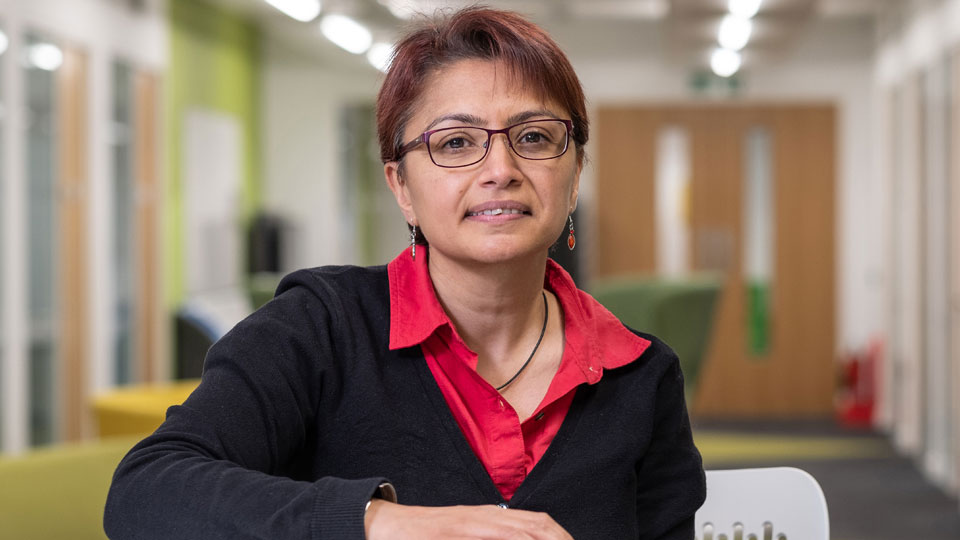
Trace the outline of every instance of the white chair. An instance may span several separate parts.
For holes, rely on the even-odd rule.
[[[786,467],[706,471],[707,494],[705,503],[696,513],[696,540],[829,540],[829,522],[826,501],[818,482],[808,473],[800,469]]]

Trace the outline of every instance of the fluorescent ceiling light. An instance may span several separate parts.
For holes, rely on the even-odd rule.
[[[622,20],[661,20],[670,12],[670,3],[666,0],[638,0],[627,2],[620,0],[593,0],[589,2],[569,2],[564,6],[574,17],[607,18],[614,18]]]
[[[338,46],[354,54],[362,54],[370,48],[372,41],[372,36],[369,30],[361,24],[346,16],[335,14],[325,15],[321,20],[320,25],[321,31],[325,37]]]
[[[2,55],[7,49],[9,45],[9,39],[7,35],[0,29],[0,55]]]
[[[62,65],[63,59],[63,54],[60,48],[55,45],[48,43],[38,43],[28,47],[27,52],[27,60],[30,66],[47,71],[55,71]]]
[[[718,34],[718,41],[721,47],[735,51],[742,49],[748,43],[752,29],[752,25],[751,20],[732,15],[728,15],[722,20]]]
[[[366,56],[369,63],[380,71],[385,73],[387,71],[393,52],[393,46],[390,44],[382,42],[374,43],[367,52]]]
[[[738,71],[741,65],[741,56],[738,52],[726,49],[719,48],[714,51],[711,57],[711,68],[716,75],[723,77],[729,77]]]
[[[321,0],[264,0],[270,5],[292,18],[302,22],[308,22],[313,20],[320,14],[321,8]]]
[[[417,4],[412,0],[378,0],[378,3],[386,7],[391,13],[391,14],[400,19],[407,20],[412,19],[418,12],[422,8],[418,8]]]
[[[728,5],[728,9],[731,14],[747,19],[752,18],[758,11],[762,0],[729,0]]]

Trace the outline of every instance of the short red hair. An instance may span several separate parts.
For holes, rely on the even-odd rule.
[[[580,82],[567,57],[543,29],[515,13],[482,7],[470,7],[445,16],[435,17],[407,35],[396,45],[392,61],[377,98],[377,126],[381,157],[384,163],[397,161],[404,131],[428,76],[444,66],[465,59],[498,60],[504,62],[518,80],[526,82],[539,97],[553,100],[568,109],[574,127],[572,136],[577,148],[578,160],[582,161],[584,147],[588,139],[589,129],[584,96]]]

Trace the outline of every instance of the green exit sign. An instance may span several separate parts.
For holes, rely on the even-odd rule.
[[[742,80],[738,73],[728,77],[722,77],[715,74],[711,70],[701,69],[692,72],[688,80],[688,86],[695,94],[718,94],[733,95],[739,92],[742,86]]]

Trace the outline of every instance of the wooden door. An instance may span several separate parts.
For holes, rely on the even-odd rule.
[[[78,440],[90,429],[88,406],[88,367],[87,348],[89,332],[88,321],[89,296],[88,291],[88,209],[89,203],[88,172],[87,56],[76,49],[66,47],[57,82],[59,115],[59,239],[60,260],[59,275],[62,307],[61,316],[62,339],[61,344],[63,370],[59,382],[61,388],[60,413],[62,436],[67,440]]]
[[[157,112],[159,108],[159,85],[158,76],[138,70],[133,78],[134,128],[134,149],[133,156],[134,178],[134,198],[133,203],[135,235],[134,259],[135,281],[137,285],[136,298],[135,352],[136,372],[140,374],[140,382],[154,382],[162,377],[165,366],[160,365],[161,341],[159,337],[162,328],[161,309],[159,298],[160,285],[159,230],[159,191],[157,149]]]
[[[594,266],[597,277],[655,271],[654,204],[655,139],[662,128],[678,126],[687,131],[690,142],[690,175],[689,216],[691,270],[723,270],[725,279],[693,410],[698,416],[779,417],[827,415],[832,409],[834,370],[834,161],[835,131],[834,108],[828,105],[724,106],[603,107],[597,116],[597,193],[598,241]],[[760,126],[770,134],[773,193],[773,270],[770,303],[769,347],[761,354],[752,353],[747,344],[747,299],[742,260],[745,140],[750,130]]]

